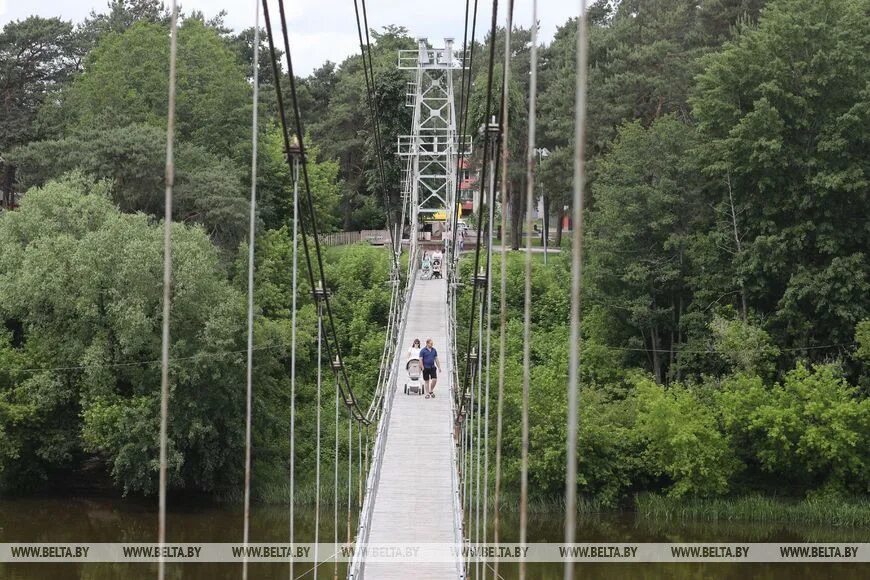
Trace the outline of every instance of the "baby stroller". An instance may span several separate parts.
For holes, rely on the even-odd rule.
[[[422,380],[421,382],[422,370],[422,365],[420,360],[416,358],[412,358],[407,361],[406,365],[406,369],[408,372],[408,380],[404,386],[404,392],[406,395],[413,394],[422,395],[424,390]]]
[[[437,258],[433,259],[432,268],[431,278],[436,279],[434,278],[441,279],[442,277],[442,264],[440,258],[436,257]]]

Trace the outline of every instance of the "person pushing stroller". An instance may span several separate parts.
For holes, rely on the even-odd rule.
[[[434,347],[432,338],[426,339],[426,346],[420,350],[420,357],[423,367],[423,378],[424,388],[427,394],[425,398],[435,398],[435,387],[437,383],[437,372],[441,372],[441,367],[437,351]]]
[[[417,394],[419,395],[424,393],[424,387],[420,381],[422,371],[422,367],[420,359],[420,340],[415,338],[407,353],[406,368],[408,375],[408,380],[404,386],[404,394]]]

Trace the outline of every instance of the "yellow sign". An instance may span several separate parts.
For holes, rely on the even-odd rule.
[[[446,210],[441,210],[434,213],[428,218],[422,218],[426,221],[447,221],[447,215]],[[462,207],[458,205],[457,210],[457,217],[462,217]]]

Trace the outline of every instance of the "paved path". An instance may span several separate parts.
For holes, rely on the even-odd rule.
[[[444,280],[418,280],[413,292],[406,329],[398,350],[404,369],[404,359],[413,338],[420,338],[422,345],[428,337],[433,339],[443,369],[436,387],[436,398],[427,400],[422,396],[404,394],[403,389],[408,374],[401,369],[393,400],[380,478],[376,493],[369,538],[369,543],[422,542],[453,543],[458,535],[454,522],[456,475],[454,471],[451,398],[448,369],[453,365],[447,342],[447,325],[446,284]],[[363,577],[367,580],[395,579],[412,580],[445,580],[458,577],[458,563],[423,563],[403,564],[370,562],[364,566]]]

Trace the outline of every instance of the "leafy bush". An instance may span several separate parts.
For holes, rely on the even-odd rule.
[[[801,364],[786,375],[784,381],[768,387],[757,377],[737,375],[725,381],[718,399],[724,426],[745,444],[750,454],[764,469],[785,479],[812,486],[828,482],[857,491],[867,492],[869,484],[870,450],[866,444],[870,435],[870,400],[858,396],[857,389],[843,380],[839,367],[830,364],[811,367]]]
[[[645,445],[644,458],[648,468],[654,475],[665,474],[673,483],[669,491],[671,496],[696,495],[717,495],[727,492],[729,485],[729,480],[738,467],[730,439],[718,430],[715,415],[689,388],[676,383],[667,389],[654,383],[650,378],[640,378],[636,384],[637,412],[635,435],[641,439]]]

